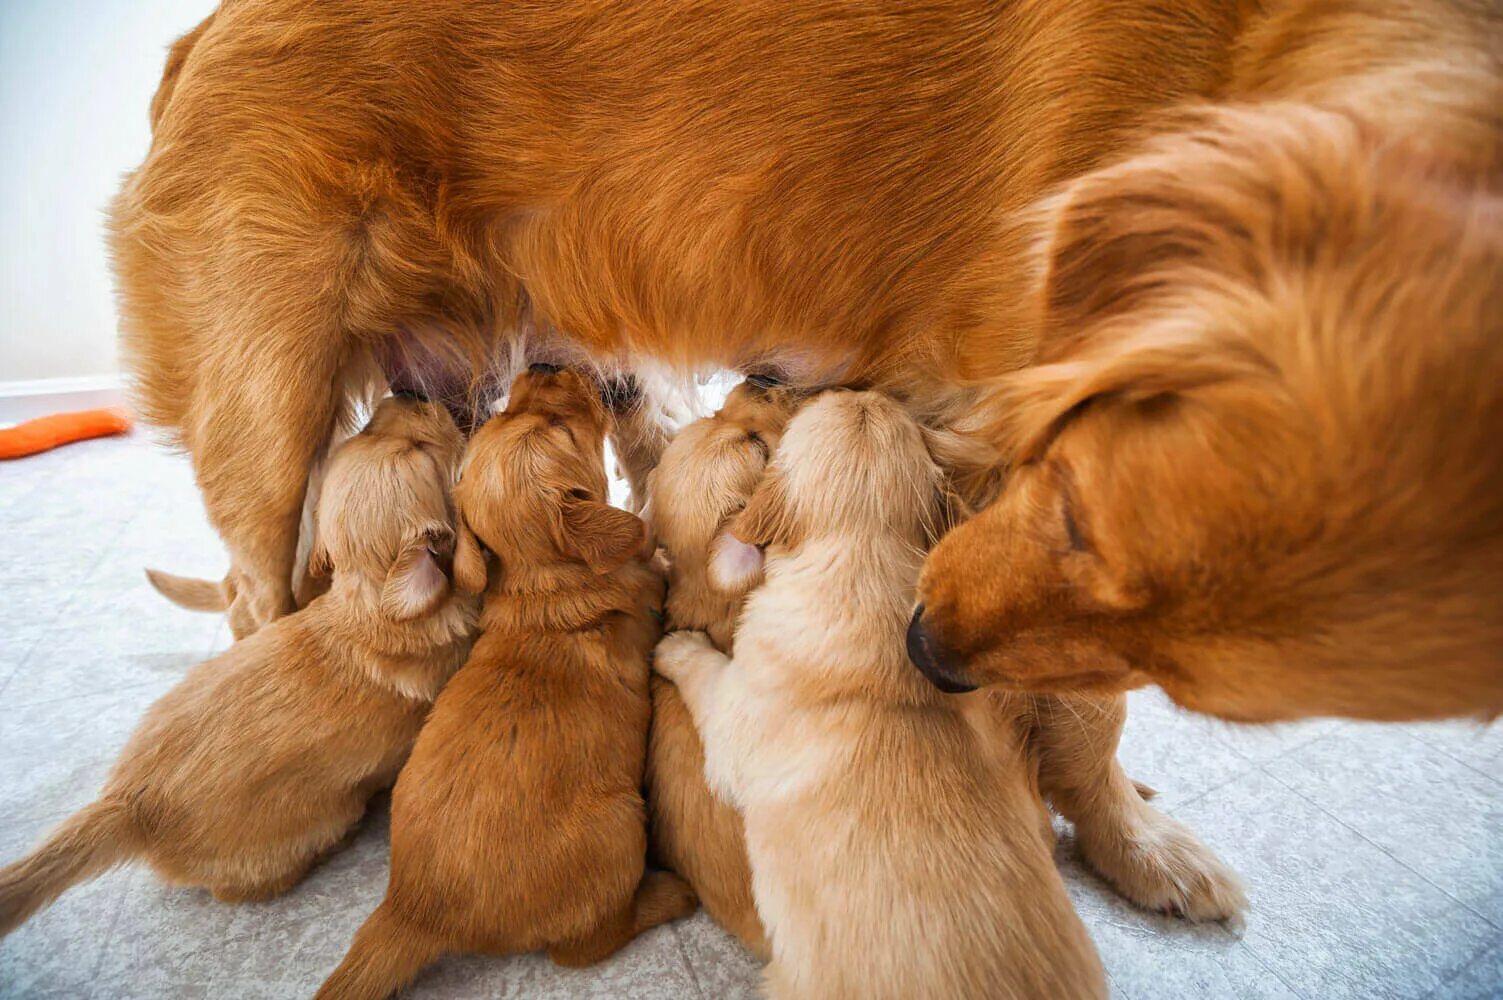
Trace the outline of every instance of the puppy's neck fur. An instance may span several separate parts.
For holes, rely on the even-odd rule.
[[[596,574],[583,563],[561,559],[544,564],[522,565],[505,561],[488,585],[480,621],[484,632],[550,633],[554,634],[578,632],[597,628],[613,613],[634,610],[639,604],[638,587],[645,578],[656,575],[643,559],[635,558],[605,574]]]
[[[834,537],[808,539],[791,548],[768,550],[765,585],[750,595],[737,646],[776,674],[787,672],[790,676],[776,679],[806,701],[822,703],[853,700],[928,709],[942,704],[942,696],[906,661],[902,639],[914,598],[914,584],[925,553],[900,537],[875,536],[856,540]],[[794,645],[788,641],[794,635],[802,638]],[[765,644],[766,656],[755,652]],[[864,652],[852,658],[852,649]],[[881,651],[874,657],[863,651]]]
[[[474,634],[480,601],[473,596],[452,592],[431,612],[408,621],[394,621],[380,611],[380,586],[357,575],[336,572],[330,590],[309,604],[301,614],[308,616],[311,631],[339,653],[330,662],[348,662],[359,667],[367,681],[407,698],[429,702],[464,661]]]

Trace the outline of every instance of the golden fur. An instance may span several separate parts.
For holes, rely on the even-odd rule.
[[[1022,690],[1118,689],[1151,680],[1185,707],[1247,722],[1326,714],[1382,719],[1499,714],[1503,702],[1503,456],[1492,439],[1503,413],[1503,199],[1471,196],[1458,183],[1459,161],[1446,168],[1348,114],[1288,106],[1207,112],[1190,133],[1161,140],[1136,158],[1073,183],[1052,209],[1050,261],[1040,295],[1053,326],[1038,364],[998,385],[999,431],[1017,468],[999,502],[945,540],[926,564],[913,636],[920,663],[951,688],[993,682]],[[1290,204],[1322,207],[1294,223],[1278,210]]]
[[[669,567],[666,615],[668,628],[704,630],[718,649],[729,654],[746,587],[724,590],[710,582],[711,548],[753,493],[799,396],[788,390],[743,383],[732,390],[719,412],[680,429],[649,478],[649,518]],[[739,813],[706,786],[703,749],[693,721],[673,684],[656,674],[651,681],[653,710],[646,773],[651,841],[655,857],[689,881],[706,910],[762,960],[770,956],[751,893],[751,878]]]
[[[669,872],[644,875],[647,828],[641,790],[650,709],[647,659],[658,634],[663,587],[640,519],[608,504],[602,454],[607,417],[591,383],[568,371],[554,374],[525,373],[514,384],[506,410],[481,427],[470,444],[456,496],[462,516],[454,570],[458,587],[485,594],[480,635],[469,658],[441,695],[392,794],[391,876],[386,898],[358,932],[349,953],[317,994],[323,999],[387,997],[444,951],[511,953],[545,949],[560,964],[585,965],[607,957],[641,931],[694,910],[693,891]]]
[[[465,659],[475,619],[476,599],[452,591],[445,570],[456,537],[450,494],[463,443],[449,415],[435,405],[391,399],[381,403],[367,428],[336,452],[319,512],[321,564],[333,574],[329,593],[199,666],[151,708],[121,754],[99,798],[69,819],[32,854],[0,871],[0,933],[8,932],[68,887],[119,863],[143,857],[169,882],[209,888],[218,899],[234,902],[267,898],[288,890],[361,819],[370,796],[394,780],[440,687]]]
[[[1212,667],[1171,688],[1184,703],[1246,719],[1335,711],[1385,718],[1497,711],[1499,647],[1498,450],[1486,435],[1500,398],[1496,232],[1503,36],[1496,6],[1464,0],[1068,0],[812,3],[776,0],[499,5],[464,2],[233,0],[175,47],[154,106],[154,143],[111,210],[125,347],[146,417],[173,430],[192,454],[211,518],[228,545],[240,594],[257,622],[291,610],[298,518],[310,470],[354,391],[375,381],[468,382],[517,344],[557,343],[608,368],[650,356],[678,366],[771,365],[801,384],[866,383],[900,392],[927,421],[988,429],[972,456],[995,471],[1045,418],[1086,412],[1025,405],[1013,427],[1011,401],[1095,385],[1092,423],[1151,393],[1164,413],[1134,426],[1218,437],[1216,462],[1189,448],[1173,502],[1122,501],[1096,477],[1080,476],[1081,507],[1142,521],[1142,538],[1164,539],[1188,523],[1200,561],[1151,578],[1165,606],[1190,605]],[[940,624],[969,655],[978,635],[1067,581],[1039,569],[1038,594],[1004,560],[954,557],[993,549],[1016,498],[935,557],[922,592],[973,588],[990,601]],[[1126,633],[1068,617],[1048,629],[1073,649],[1117,633],[1100,674],[1149,673]],[[1302,673],[1262,669],[1268,633],[1289,634],[1320,662]],[[1138,350],[1166,333],[1160,309],[1127,308],[1145,295],[1176,305],[1172,350]],[[1282,611],[1258,609],[1293,578],[1321,592]],[[1269,468],[1263,442],[1291,436],[1300,454]],[[1035,361],[1049,369],[995,396],[983,391]],[[1217,395],[1217,407],[1185,425],[1186,393]],[[1402,424],[1408,445],[1387,473],[1388,430]],[[1236,691],[1243,663],[1265,682],[1256,698]],[[1310,522],[1311,500],[1361,523]]]
[[[983,998],[1106,995],[1102,969],[1054,866],[1047,814],[1030,780],[1021,738],[1007,752],[998,732],[973,729],[960,702],[943,697],[908,667],[899,648],[918,562],[944,521],[945,485],[919,430],[896,405],[875,393],[834,392],[806,405],[790,422],[771,466],[732,529],[740,540],[767,547],[766,582],[749,596],[737,633],[734,660],[714,648],[705,632],[674,631],[658,645],[655,668],[675,683],[704,740],[708,779],[744,816],[756,904],[771,943],[769,995],[786,998]]]

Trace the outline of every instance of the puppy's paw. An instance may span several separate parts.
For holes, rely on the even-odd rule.
[[[1108,836],[1080,834],[1080,846],[1088,863],[1130,901],[1148,910],[1180,916],[1196,922],[1223,921],[1233,928],[1240,928],[1249,903],[1239,876],[1183,824],[1155,810],[1146,810],[1131,822]]]
[[[678,683],[695,673],[700,661],[700,653],[716,650],[705,632],[693,630],[669,632],[659,642],[655,650],[653,663],[655,671],[669,680]]]

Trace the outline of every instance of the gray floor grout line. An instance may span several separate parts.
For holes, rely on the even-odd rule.
[[[1340,728],[1319,734],[1264,759],[1250,757],[1223,741],[1219,741],[1223,747],[1233,753],[1248,766],[1225,780],[1207,788],[1163,811],[1171,815],[1176,811],[1230,785],[1254,771],[1262,772],[1265,765],[1281,759],[1299,750],[1306,749],[1341,732]]]
[[[1154,806],[1168,815],[1174,816],[1179,810],[1192,804],[1199,802],[1207,796],[1231,785],[1251,773],[1260,770],[1261,766],[1258,762],[1242,757],[1242,762],[1248,766],[1224,780],[1202,790],[1190,797],[1176,803],[1171,807]]]
[[[6,708],[23,709],[32,709],[55,705],[62,702],[75,701],[83,698],[102,697],[129,692],[160,683],[161,678],[153,678],[147,680],[98,689],[84,693],[78,693],[7,705]],[[176,679],[181,680],[181,675]],[[2,695],[4,689],[0,689]]]
[[[89,981],[90,985],[89,994],[92,999],[99,987],[98,976],[120,920],[120,916],[125,908],[130,885],[126,883],[119,894],[107,929],[101,940],[98,954],[90,971]]]
[[[15,707],[5,703],[4,694],[13,679],[18,676],[23,666],[30,660],[36,649],[41,643],[42,637],[39,633],[31,644],[19,658],[15,665],[0,683],[0,704],[5,704],[7,708]]]
[[[1338,815],[1325,808],[1322,804],[1281,779],[1275,774],[1264,769],[1263,773],[1277,784],[1291,792],[1353,834],[1407,871],[1419,878],[1457,906],[1472,914],[1491,928],[1501,929],[1493,920],[1430,879],[1423,873],[1404,861],[1348,823]]]
[[[1443,746],[1433,743],[1419,735],[1410,728],[1405,727],[1402,732],[1426,747],[1456,762],[1481,775],[1496,784],[1503,785],[1503,780],[1494,775],[1482,770],[1472,761],[1459,756]],[[1494,723],[1498,725],[1503,725],[1503,723]]]
[[[676,943],[681,961],[700,1000],[711,1000],[706,995],[699,979],[693,963],[690,959],[679,927],[676,922],[669,924],[669,929]]]
[[[1274,966],[1267,961],[1254,949],[1247,942],[1240,934],[1237,938],[1237,946],[1254,960],[1253,961],[1267,972],[1294,995],[1302,1000],[1311,1000],[1310,996],[1285,979]]]
[[[1484,947],[1479,953],[1438,984],[1424,996],[1423,1000],[1430,1000],[1442,990],[1456,982],[1476,965],[1490,957],[1494,949]]]

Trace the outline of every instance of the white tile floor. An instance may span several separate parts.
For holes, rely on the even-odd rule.
[[[1161,805],[1190,824],[1244,874],[1254,907],[1242,936],[1137,912],[1081,866],[1066,835],[1058,857],[1120,997],[1495,998],[1503,995],[1503,726],[1374,726],[1329,721],[1276,729],[1236,728],[1180,713],[1153,692],[1136,693],[1122,755],[1129,772],[1161,790]],[[140,574],[144,564],[212,576],[224,569],[220,546],[206,524],[185,462],[134,438],[86,443],[0,466],[0,860],[16,856],[66,813],[88,801],[141,712],[192,664],[229,641],[220,618],[180,611],[153,594]],[[121,869],[78,889],[0,944],[0,997],[293,997],[309,995],[343,952],[355,927],[384,892],[384,818],[378,812],[354,843],[280,901],[236,908],[214,904],[201,893],[164,888],[142,869]],[[540,957],[451,959],[429,970],[407,994],[414,997],[735,998],[755,995],[756,965],[702,914],[651,933],[596,969],[559,970]]]

